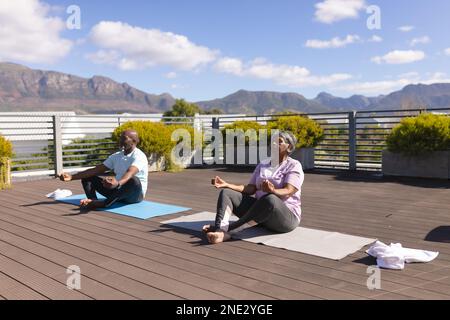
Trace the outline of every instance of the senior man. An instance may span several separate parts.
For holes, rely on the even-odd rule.
[[[103,163],[93,168],[72,175],[68,173],[63,173],[59,176],[62,181],[81,180],[83,188],[87,198],[80,201],[80,208],[86,210],[94,210],[98,208],[103,208],[111,206],[114,202],[120,202],[129,204],[141,202],[144,198],[147,189],[148,169],[148,161],[146,155],[137,146],[139,142],[138,132],[132,130],[126,130],[121,134],[119,143],[121,150],[109,156]],[[110,170],[114,171],[115,176],[105,177],[98,176]],[[98,200],[97,196],[97,192],[105,197],[105,200]]]

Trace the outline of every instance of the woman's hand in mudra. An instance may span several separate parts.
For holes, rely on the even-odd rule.
[[[218,176],[217,176],[211,181],[213,185],[217,188],[224,188],[228,187],[228,183],[224,180]]]
[[[274,193],[275,189],[274,185],[268,180],[264,180],[262,184],[261,183],[261,188],[263,192],[270,193]]]

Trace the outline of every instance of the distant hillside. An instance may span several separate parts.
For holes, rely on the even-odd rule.
[[[170,109],[175,102],[175,98],[168,94],[157,95],[146,93],[130,86],[126,83],[119,83],[111,79],[100,76],[95,76],[89,79],[59,72],[36,70],[16,64],[8,63],[0,63],[0,111],[74,111],[78,113],[160,113]],[[446,83],[430,84],[409,85],[402,89],[385,96],[367,97],[360,95],[354,95],[348,98],[342,98],[323,92],[313,99],[308,99],[297,93],[286,93],[267,91],[252,91],[240,90],[223,98],[196,102],[203,109],[210,110],[217,107],[227,113],[266,114],[285,111],[300,112],[329,112],[359,110],[403,109],[427,107],[431,108],[450,107],[450,84]]]
[[[205,109],[220,108],[226,113],[266,114],[289,110],[295,112],[324,112],[329,111],[329,108],[315,101],[306,99],[304,96],[296,93],[285,93],[262,91],[253,91],[239,90],[239,91],[220,99],[196,102],[200,107]]]
[[[143,113],[160,112],[170,109],[176,100],[168,94],[157,95],[149,94],[136,89],[125,83],[119,83],[103,76],[95,76],[89,79],[59,72],[35,70],[17,64],[5,63],[0,63],[0,111],[75,111],[79,113],[115,113],[126,112]]]
[[[420,108],[424,107],[429,108],[437,108],[450,107],[450,83],[438,83],[440,84],[422,85],[424,84],[409,85],[399,91],[394,92],[388,95],[381,95],[377,97],[366,97],[362,95],[354,95],[348,98],[337,97],[325,92],[320,93],[315,99],[307,99],[302,95],[295,93],[285,93],[261,91],[250,91],[240,90],[237,92],[220,99],[196,102],[205,109],[220,108],[228,113],[268,114],[288,110],[296,112],[330,112],[358,110],[408,109]]]
[[[423,107],[432,108],[443,108],[450,107],[450,83],[436,83],[438,84],[425,85],[421,84],[413,85],[409,85],[403,88],[402,90],[394,92],[382,98],[368,106],[368,109],[380,110],[385,109],[410,109]]]
[[[383,96],[377,97],[367,97],[360,95],[354,95],[348,98],[344,98],[336,97],[328,93],[322,92],[312,101],[314,101],[332,110],[337,111],[360,110],[366,109],[371,105],[378,102]]]

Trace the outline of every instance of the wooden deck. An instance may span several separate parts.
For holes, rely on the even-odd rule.
[[[79,181],[63,184],[55,179],[15,183],[12,190],[0,191],[0,299],[283,299],[450,299],[450,185],[449,181],[407,180],[399,181],[383,179],[379,177],[344,173],[307,173],[303,189],[303,226],[377,238],[384,242],[401,242],[403,246],[437,251],[441,254],[432,262],[424,264],[408,264],[403,271],[381,270],[381,290],[369,290],[366,285],[368,266],[377,263],[362,250],[339,261],[330,260],[242,241],[234,241],[217,245],[208,245],[199,233],[163,228],[158,221],[178,216],[172,215],[157,219],[143,220],[102,212],[78,215],[74,206],[48,201],[43,195],[58,188],[69,188],[75,193],[82,193]],[[215,209],[218,192],[209,184],[210,178],[217,174],[230,181],[243,184],[249,180],[250,172],[218,169],[190,169],[180,173],[150,173],[147,199],[194,208],[191,212]],[[81,268],[81,290],[69,290],[66,286],[67,277],[66,268],[74,264]]]

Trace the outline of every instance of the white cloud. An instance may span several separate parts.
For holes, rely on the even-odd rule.
[[[450,83],[450,78],[446,73],[442,72],[434,72],[436,73],[427,74],[427,78],[423,80],[422,80],[419,82],[425,84],[442,83]]]
[[[241,60],[235,58],[225,57],[220,59],[216,62],[216,63],[214,67],[216,71],[224,73],[228,73],[240,76],[243,74],[243,64]]]
[[[216,71],[231,74],[242,77],[250,77],[260,79],[271,80],[280,85],[291,87],[297,87],[314,86],[327,85],[350,79],[353,76],[343,73],[338,73],[324,76],[312,75],[310,71],[303,67],[292,65],[282,65],[274,64],[262,58],[257,58],[247,63],[235,58],[225,57],[218,60],[214,67]]]
[[[402,79],[400,78],[415,79],[420,79],[420,76],[418,72],[414,71],[410,72],[409,72],[398,75],[397,78]]]
[[[402,26],[398,28],[399,31],[404,32],[409,32],[415,29],[415,27],[410,25],[404,25],[406,26]]]
[[[46,7],[47,5],[50,11],[50,12],[58,15],[65,14],[66,12],[67,7],[66,7],[62,5],[51,5],[43,3]]]
[[[79,38],[75,40],[75,45],[80,46],[85,44],[87,40],[86,38]]]
[[[187,89],[191,86],[188,85],[185,85],[173,83],[170,87],[173,89]]]
[[[444,53],[449,56],[450,56],[450,48],[448,48],[444,50]]]
[[[399,90],[408,85],[421,83],[422,84],[445,83],[450,83],[450,79],[445,73],[439,72],[431,73],[426,75],[426,77],[422,77],[416,72],[410,72],[410,73],[399,75],[397,79],[384,81],[362,82],[357,82],[348,84],[334,88],[334,89],[355,94],[377,95],[382,94],[387,94],[393,91]]]
[[[51,63],[66,56],[71,50],[73,43],[67,39],[61,38],[60,33],[65,29],[65,23],[62,19],[50,16],[52,9],[49,5],[38,0],[15,0],[13,1],[0,1],[0,60],[16,61],[34,63]]]
[[[104,50],[100,50],[94,53],[86,54],[86,58],[97,64],[106,64],[113,65],[120,59],[120,55],[117,51],[111,50],[106,51]]]
[[[382,42],[383,40],[383,38],[379,36],[375,35],[374,35],[367,41],[372,42]]]
[[[173,79],[177,77],[177,73],[175,72],[169,72],[164,75],[164,76],[169,79]]]
[[[419,44],[426,44],[430,42],[432,40],[427,36],[422,36],[424,37],[414,38],[410,41],[410,46],[415,46]]]
[[[353,83],[343,86],[339,87],[338,90],[349,92],[352,94],[366,94],[373,95],[386,94],[399,89],[411,83],[408,79],[400,79],[396,80],[377,81],[371,82],[361,82]]]
[[[392,64],[403,64],[410,63],[422,60],[425,58],[425,53],[422,51],[417,51],[409,50],[403,51],[399,50],[395,50],[390,52],[383,56],[378,56],[371,58],[372,61],[379,64],[383,63]]]
[[[191,70],[202,66],[215,60],[218,53],[206,47],[197,45],[192,42],[185,36],[176,34],[169,32],[164,32],[157,29],[147,29],[131,26],[125,23],[120,22],[102,21],[93,27],[90,34],[90,40],[104,52],[108,52],[117,57],[109,62],[123,70],[128,70],[143,69],[159,65],[164,65],[183,70]],[[97,55],[98,53],[89,56],[91,57]]]
[[[326,0],[315,5],[316,10],[315,15],[315,19],[320,22],[330,24],[334,22],[346,19],[353,18],[357,18],[360,10],[364,9],[366,5],[364,0]]]
[[[348,35],[343,39],[338,38],[340,37],[336,37],[330,40],[308,40],[305,44],[306,47],[311,48],[319,49],[332,48],[337,48],[344,47],[348,45],[356,42],[360,40],[359,36],[355,35]]]

